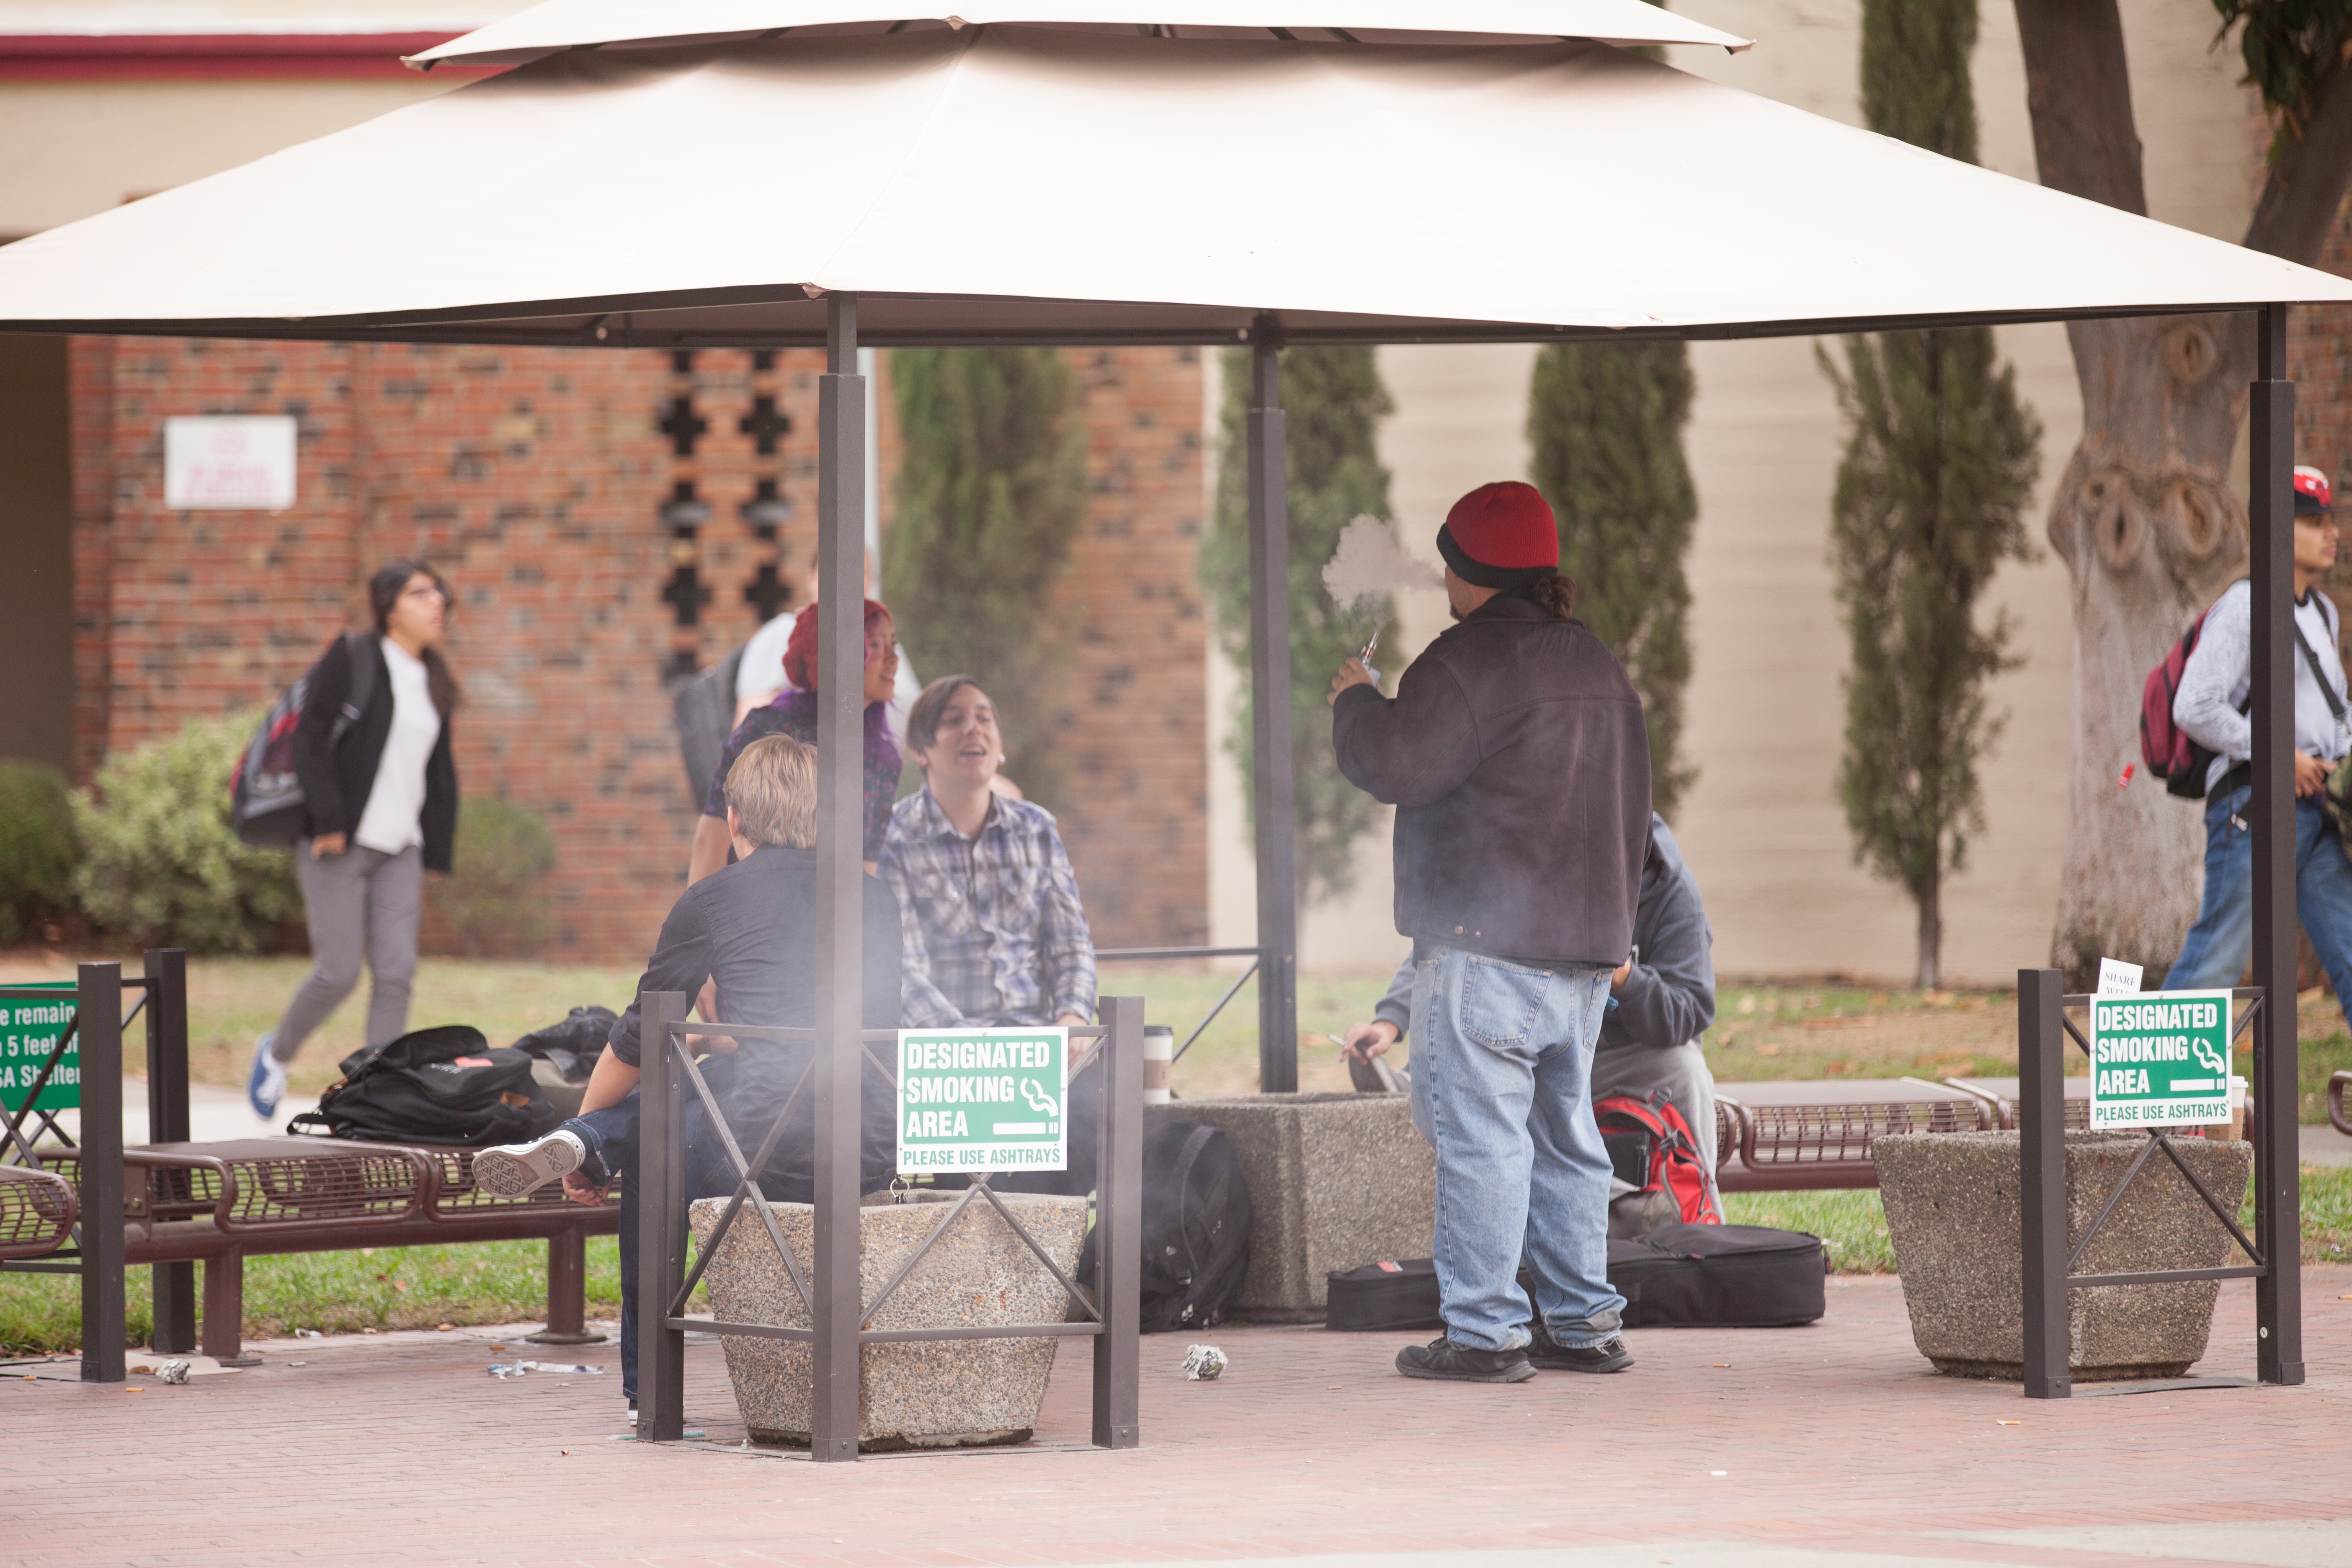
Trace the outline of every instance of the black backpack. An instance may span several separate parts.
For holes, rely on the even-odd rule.
[[[572,1007],[565,1019],[513,1040],[511,1048],[553,1064],[569,1085],[587,1082],[616,1022],[616,1014],[601,1005]]]
[[[318,665],[314,666],[282,693],[257,724],[234,770],[231,784],[231,821],[240,839],[257,847],[290,848],[302,837],[308,826],[308,803],[292,764],[293,735]],[[350,690],[332,724],[329,744],[331,752],[341,743],[371,699],[377,663],[370,637],[347,632],[341,637],[351,668]]]
[[[1171,1121],[1150,1130],[1142,1154],[1140,1326],[1144,1333],[1205,1329],[1221,1321],[1243,1279],[1247,1261],[1250,1203],[1239,1160],[1223,1131],[1213,1125]],[[1095,1275],[1097,1232],[1088,1233],[1077,1277],[1090,1287]]]
[[[289,1131],[321,1131],[335,1138],[383,1142],[410,1142],[480,1147],[532,1139],[552,1130],[562,1119],[531,1079],[531,1055],[510,1047],[489,1049],[480,1031],[468,1026],[445,1026],[408,1033],[391,1041],[353,1053],[339,1064],[344,1077],[321,1095],[318,1110],[292,1118]]]

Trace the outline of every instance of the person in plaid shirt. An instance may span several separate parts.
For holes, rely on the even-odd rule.
[[[992,702],[970,677],[956,674],[927,685],[908,716],[908,743],[926,775],[925,788],[898,802],[892,813],[880,873],[898,900],[903,935],[903,1025],[909,1028],[1055,1024],[1083,1026],[1091,1021],[1097,996],[1093,947],[1079,893],[1052,813],[992,788],[1003,752]]]

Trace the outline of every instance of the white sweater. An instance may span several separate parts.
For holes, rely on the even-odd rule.
[[[2227,588],[2208,613],[2198,643],[2186,665],[2173,705],[2174,721],[2194,740],[2217,754],[2205,782],[2208,792],[2232,765],[2252,756],[2252,723],[2244,708],[2250,694],[2251,586],[2244,579]],[[2333,761],[2352,748],[2352,739],[2335,717],[2302,650],[2291,641],[2289,656],[2294,680],[2294,747],[2320,760]],[[2346,701],[2346,682],[2332,606],[2323,595],[2308,591],[2294,608],[2295,626],[2318,658],[2339,703]]]

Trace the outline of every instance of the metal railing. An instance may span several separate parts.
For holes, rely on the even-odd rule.
[[[1257,975],[1264,963],[1263,950],[1255,947],[1171,947],[1096,951],[1096,960],[1146,962],[1196,958],[1248,957],[1252,962],[1173,1051],[1171,1063],[1180,1059],[1245,984]]]
[[[979,1175],[871,1301],[858,1300],[858,1158],[855,1144],[862,1086],[854,1058],[820,1078],[814,1052],[748,1160],[696,1060],[689,1042],[702,1036],[816,1044],[813,1027],[693,1024],[683,994],[647,992],[640,996],[644,1035],[638,1201],[641,1291],[652,1310],[640,1314],[638,1437],[655,1443],[683,1438],[683,1334],[695,1331],[807,1343],[811,1352],[811,1453],[814,1458],[854,1458],[857,1452],[856,1400],[847,1402],[848,1431],[831,1430],[828,1402],[814,1395],[839,1378],[856,1387],[863,1345],[883,1342],[1095,1336],[1092,1441],[1104,1448],[1132,1447],[1139,1442],[1141,1092],[1143,998],[1106,996],[1099,1003],[1100,1026],[1070,1027],[1070,1037],[1097,1042],[1069,1071],[1072,1079],[1098,1059],[1104,1074],[1094,1215],[1098,1266],[1092,1293],[1074,1282]],[[931,1329],[874,1330],[867,1325],[976,1198],[982,1198],[1037,1257],[1084,1317],[1080,1321]],[[807,1328],[688,1318],[688,1300],[747,1204],[758,1216],[811,1323]],[[817,1130],[811,1268],[803,1269],[759,1180],[812,1082]],[[683,1090],[690,1090],[733,1173],[735,1187],[688,1271]],[[859,1031],[859,1054],[895,1085],[895,1076],[871,1047],[897,1040],[896,1030]],[[847,1162],[824,1159],[824,1128],[851,1130]]]
[[[2291,1193],[2283,1212],[2275,1184],[2261,1178],[2271,1142],[2284,1139],[2291,1171],[2296,1128],[2292,1087],[2283,1103],[2261,1102],[2259,1125],[2249,1116],[2248,1134],[2257,1142],[2254,1187],[2256,1244],[2239,1226],[2235,1207],[2222,1204],[2189,1165],[2165,1128],[2147,1128],[2146,1141],[2079,1239],[2068,1247],[2065,1155],[2064,1050],[2069,1038],[2091,1058],[2091,1043],[2066,1012],[2091,1006],[2094,995],[2063,994],[2061,971],[2031,969],[2019,974],[2021,1196],[2022,1212],[2023,1380],[2026,1398],[2071,1397],[2069,1290],[2105,1287],[2251,1278],[2265,1283],[2257,1294],[2258,1375],[2263,1383],[2299,1383],[2299,1231]],[[2074,1273],[2152,1155],[2165,1153],[2251,1261],[2247,1265],[2085,1275]],[[2239,987],[2230,992],[2233,1001],[2251,1003],[2232,1023],[2231,1044],[2254,1025],[2255,1081],[2263,1083],[2273,1048],[2272,1019],[2263,987]]]

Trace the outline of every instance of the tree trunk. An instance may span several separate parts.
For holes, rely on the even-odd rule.
[[[2078,321],[2068,326],[2084,403],[2084,436],[2053,498],[2048,541],[2069,567],[2073,588],[2074,739],[2069,784],[2068,825],[2052,959],[2082,989],[2104,955],[2146,964],[2151,984],[2159,984],[2196,913],[2201,886],[2202,815],[2142,770],[2123,788],[2117,779],[2138,760],[2138,719],[2144,680],[2196,614],[2244,568],[2248,531],[2243,502],[2228,489],[2228,471],[2252,364],[2252,330],[2243,315]]]
[[[1916,985],[1921,991],[1935,991],[1939,985],[1941,920],[1940,915],[1940,872],[1931,869],[1924,885],[1916,890],[1918,922]]]

